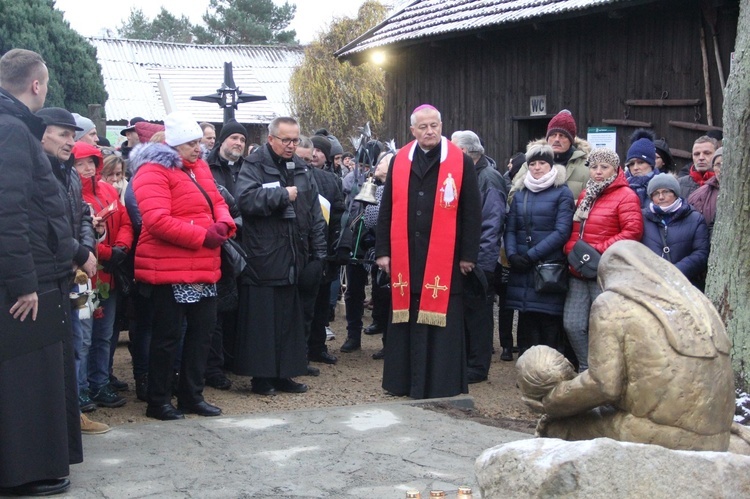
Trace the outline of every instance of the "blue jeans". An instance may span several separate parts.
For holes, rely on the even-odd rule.
[[[103,308],[104,316],[101,318],[94,318],[91,339],[91,346],[89,351],[88,372],[89,386],[92,393],[98,391],[109,383],[110,352],[110,348],[113,332],[116,310],[116,290],[110,292],[109,298],[100,302],[100,306]]]
[[[88,361],[89,351],[91,344],[93,319],[79,319],[77,310],[71,310],[71,323],[73,334],[73,345],[75,356],[75,368],[79,393],[87,390],[89,385],[88,378]]]

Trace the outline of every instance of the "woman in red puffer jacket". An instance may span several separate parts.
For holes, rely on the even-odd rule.
[[[100,268],[92,280],[92,284],[101,291],[108,287],[108,293],[100,293],[100,308],[95,312],[87,360],[89,396],[98,405],[106,407],[121,407],[127,400],[115,393],[110,383],[113,354],[116,346],[114,331],[117,301],[117,290],[112,273],[117,267],[125,262],[133,241],[132,225],[126,209],[121,203],[116,189],[100,179],[103,164],[101,152],[97,147],[79,141],[74,145],[72,153],[75,158],[75,168],[81,178],[83,198],[90,206],[95,216],[105,210],[112,212],[96,229],[101,235],[103,224],[104,232],[97,243],[97,254]]]
[[[580,194],[570,237],[564,248],[565,255],[570,253],[577,240],[581,238],[595,248],[599,253],[603,253],[614,243],[621,240],[633,240],[640,241],[643,233],[643,220],[640,200],[638,196],[630,187],[619,165],[620,161],[615,151],[604,147],[591,152],[588,159],[590,177],[583,192]],[[564,309],[563,323],[569,340],[578,361],[580,373],[588,368],[588,322],[591,305],[597,296],[602,292],[596,279],[587,280],[571,268],[571,276]]]
[[[208,165],[201,158],[200,140],[203,134],[197,122],[187,113],[173,112],[165,118],[165,144],[151,143],[135,148],[130,155],[131,169],[135,170],[131,181],[142,220],[142,227],[136,250],[135,265],[135,280],[151,285],[142,287],[149,294],[156,313],[153,322],[148,371],[147,416],[162,420],[182,419],[184,411],[205,416],[219,416],[222,410],[203,399],[204,377],[210,342],[210,333],[214,329],[216,316],[216,283],[220,277],[220,245],[236,232],[236,227],[224,200],[218,191]],[[184,321],[186,323],[177,395],[178,408],[171,405],[172,367],[181,341]]]

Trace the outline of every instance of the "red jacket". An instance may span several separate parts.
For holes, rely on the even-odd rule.
[[[200,159],[192,166],[185,165],[176,151],[165,144],[148,144],[134,150],[135,154],[130,157],[130,165],[135,171],[132,182],[135,195],[142,218],[142,229],[137,245],[135,260],[135,276],[138,281],[155,284],[202,283],[216,283],[220,277],[220,248],[209,249],[203,246],[208,227],[216,221],[225,223],[229,228],[230,237],[237,230],[223,197],[219,193],[208,165]],[[210,197],[213,205],[213,215],[205,197],[188,174],[188,169],[193,172],[196,180]]]
[[[73,156],[79,159],[89,157],[93,157],[96,164],[96,176],[87,179],[81,178],[84,201],[90,205],[95,215],[114,202],[116,206],[116,212],[106,220],[106,233],[103,240],[99,241],[97,247],[98,262],[105,262],[109,260],[112,254],[112,247],[117,246],[125,248],[126,252],[130,250],[133,242],[133,234],[132,225],[125,206],[121,204],[119,195],[114,187],[100,179],[103,162],[100,150],[94,146],[81,142],[76,142],[72,151]],[[115,282],[111,275],[100,268],[91,283],[95,286],[98,281],[107,282],[113,290],[115,286]]]
[[[618,240],[633,240],[640,241],[643,233],[643,219],[639,197],[630,187],[621,169],[614,182],[608,186],[594,202],[584,227],[583,239],[594,247],[598,252],[602,253]],[[565,254],[569,254],[575,243],[579,238],[580,221],[574,221],[570,237],[564,248]],[[586,192],[585,188],[579,196],[578,205],[584,199]],[[570,269],[573,274],[580,277],[577,273]]]

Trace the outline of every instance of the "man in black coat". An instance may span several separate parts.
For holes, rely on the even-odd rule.
[[[35,114],[47,124],[41,143],[51,165],[52,170],[67,196],[66,207],[73,234],[75,250],[73,262],[85,272],[90,279],[97,271],[97,259],[95,253],[97,236],[92,223],[93,219],[89,205],[83,200],[81,179],[73,165],[75,159],[72,155],[75,133],[82,130],[76,124],[74,116],[65,109],[53,107],[42,109]],[[80,408],[82,412],[94,411],[97,407],[88,394],[88,346],[91,342],[93,318],[81,319],[77,311],[71,310],[71,319]],[[81,416],[81,429],[83,434],[100,434],[109,431],[109,426],[102,423],[91,421],[87,416]],[[77,291],[78,286],[74,285],[73,290]]]
[[[411,131],[416,140],[404,146],[395,157],[388,172],[377,221],[375,251],[377,265],[391,276],[392,310],[384,361],[383,388],[396,395],[407,395],[413,398],[446,397],[468,392],[464,330],[463,280],[475,267],[479,249],[481,211],[480,198],[474,165],[470,158],[441,135],[442,125],[439,111],[431,105],[421,105],[411,115]]]
[[[229,196],[234,202],[235,186],[242,162],[247,138],[247,131],[245,127],[234,119],[230,119],[222,126],[217,143],[208,156],[207,161],[217,184],[225,188]],[[224,353],[226,351],[230,360],[234,355],[234,344],[237,316],[236,308],[232,310],[221,309],[217,314],[216,325],[211,335],[211,343],[205,376],[206,385],[222,390],[228,390],[232,384],[231,380],[227,377],[222,369],[226,365],[231,365],[231,361],[227,364]],[[231,285],[226,276],[222,276],[223,289]]]
[[[239,323],[233,369],[235,373],[252,377],[252,391],[259,394],[270,395],[280,391],[299,393],[307,391],[307,386],[291,379],[307,373],[307,358],[304,325],[299,290],[319,281],[323,271],[323,261],[326,256],[326,223],[321,211],[318,189],[310,169],[295,153],[299,140],[299,126],[293,118],[281,117],[273,120],[269,126],[268,143],[249,155],[242,164],[235,191],[237,202],[243,217],[242,242],[248,254],[248,264],[241,278]]]
[[[0,495],[39,495],[65,492],[69,487],[69,464],[82,462],[82,454],[76,378],[71,342],[68,292],[76,248],[66,210],[63,192],[44,153],[40,141],[45,129],[43,121],[32,113],[43,107],[47,92],[49,77],[46,65],[38,53],[22,49],[12,49],[0,59],[0,208],[0,288],[3,333],[0,337],[0,480]],[[37,323],[24,325],[20,341],[11,341],[22,327],[21,321]]]
[[[453,132],[450,140],[472,159],[475,165],[482,205],[480,247],[477,264],[478,271],[483,273],[487,282],[486,292],[481,296],[466,300],[466,305],[471,311],[465,319],[467,350],[467,374],[469,383],[476,383],[486,380],[491,363],[494,326],[494,272],[500,253],[500,245],[505,222],[507,197],[506,186],[502,176],[490,163],[478,136],[471,130]]]
[[[326,327],[328,323],[331,282],[339,276],[339,266],[335,259],[336,252],[335,245],[339,238],[341,230],[341,219],[345,209],[344,197],[341,185],[341,178],[334,173],[324,169],[331,158],[331,143],[327,138],[320,136],[312,136],[310,145],[313,146],[310,164],[313,168],[313,174],[321,195],[330,204],[328,224],[326,233],[327,251],[328,259],[325,265],[325,274],[313,299],[312,316],[308,341],[308,361],[332,364],[337,363],[337,357],[328,352],[326,344]]]

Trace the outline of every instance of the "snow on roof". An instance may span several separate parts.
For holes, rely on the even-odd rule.
[[[167,113],[161,90],[168,89],[176,108],[192,113],[198,121],[223,122],[223,110],[216,104],[190,100],[190,96],[202,96],[216,93],[224,78],[224,62],[232,62],[235,85],[245,94],[266,95],[267,100],[241,104],[235,112],[237,120],[243,123],[267,124],[276,117],[289,115],[289,80],[294,69],[301,64],[304,50],[300,47],[233,45],[203,45],[92,37],[87,40],[97,49],[97,59],[102,68],[105,86],[109,96],[105,108],[108,121],[126,121],[137,115],[149,121],[162,121]]]
[[[345,58],[373,48],[396,44],[413,43],[421,39],[448,35],[454,33],[479,30],[564,14],[587,10],[616,3],[621,3],[625,0],[413,0],[402,4],[384,21],[337,51],[335,55]]]

